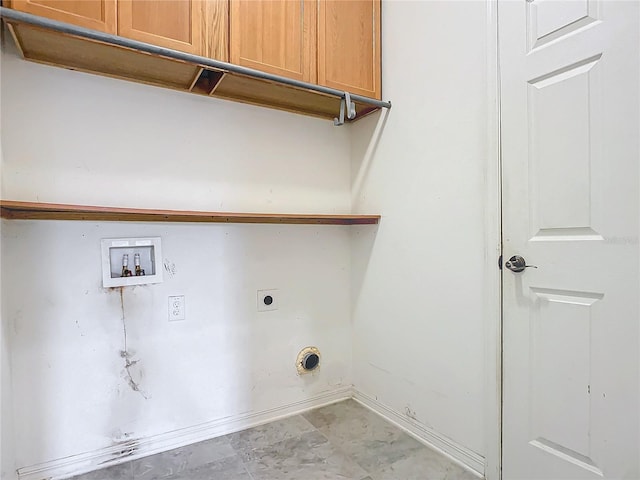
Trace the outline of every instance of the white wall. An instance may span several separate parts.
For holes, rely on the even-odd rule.
[[[2,312],[2,301],[0,297],[0,479],[5,480],[12,480],[16,477],[15,450],[13,420],[13,402],[11,386],[10,353],[10,335],[8,318]],[[4,261],[0,253],[0,271]],[[0,237],[0,252],[2,248],[2,241]],[[2,287],[2,282],[0,282],[0,292]],[[0,225],[0,233],[2,228]]]
[[[12,200],[38,201],[152,208],[205,209],[220,211],[259,211],[348,213],[350,209],[349,160],[349,131],[336,128],[328,121],[164,89],[135,84],[26,62],[17,57],[13,48],[1,55],[4,165],[2,179],[3,195]]]
[[[355,228],[280,226],[183,225],[49,222],[3,222],[3,262],[3,309],[11,324],[14,414],[19,432],[18,466],[26,466],[106,446],[125,438],[144,437],[238,413],[260,411],[303,400],[354,382],[359,392],[424,429],[480,457],[487,451],[484,436],[484,304],[482,284],[486,270],[487,114],[485,2],[388,1],[383,4],[383,96],[394,104],[387,118],[372,116],[348,128],[335,128],[328,122],[30,64],[3,52],[3,196],[9,199],[147,207],[251,211],[348,212],[382,213],[381,225]],[[177,274],[158,286],[126,289],[124,299],[129,341],[141,368],[141,386],[149,400],[130,390],[123,376],[121,306],[118,294],[100,288],[98,239],[126,235],[162,235],[165,258],[177,265]],[[316,379],[298,379],[292,371],[294,353],[310,342],[323,350],[323,368]],[[255,289],[280,287],[283,300],[278,315],[255,314]],[[187,322],[170,324],[166,320],[167,295],[186,294]],[[265,349],[265,358],[245,353],[247,347]]]
[[[14,442],[12,401],[11,392],[11,382],[9,364],[9,337],[7,329],[7,323],[2,315],[0,322],[0,479],[5,480],[10,480],[15,478],[15,455]]]
[[[381,212],[383,219],[376,233],[370,229],[353,230],[353,274],[354,380],[356,389],[373,400],[404,416],[424,430],[448,439],[477,454],[485,455],[484,424],[483,276],[485,269],[485,243],[488,238],[485,211],[487,154],[486,7],[485,2],[392,1],[383,4],[383,94],[394,103],[387,117],[370,117],[353,125],[353,205],[356,212]]]
[[[12,398],[11,395],[11,381],[9,343],[8,323],[2,313],[2,300],[0,294],[0,479],[5,480],[11,480],[16,477],[14,451]],[[2,143],[2,139],[0,135],[0,167],[3,162]],[[2,97],[0,94],[0,125],[2,120]],[[0,168],[0,198],[2,198],[1,180],[2,178],[2,168]],[[0,293],[2,290],[2,275],[0,274]],[[2,257],[0,254],[0,272],[2,269]],[[2,75],[0,73],[0,92],[1,90]],[[0,252],[2,247],[1,238],[0,234]],[[2,65],[0,62],[0,70]]]
[[[3,278],[3,306],[11,324],[14,409],[17,463],[21,467],[107,447],[117,442],[148,437],[232,416],[242,416],[294,403],[350,385],[349,266],[349,231],[340,227],[290,226],[133,224],[47,221],[5,221],[2,229]],[[163,257],[175,267],[175,275],[165,273],[165,281],[157,285],[124,288],[122,307],[120,290],[101,288],[100,239],[122,236],[162,236]],[[322,369],[316,376],[297,377],[295,362],[299,350],[308,345],[315,345],[322,351]],[[257,289],[279,288],[279,310],[257,313]],[[186,295],[186,322],[167,322],[167,296]],[[124,349],[123,308],[126,326],[128,350],[136,364],[130,371],[141,392],[131,390],[120,352]]]
[[[113,446],[116,442],[153,436],[188,427],[295,405],[351,386],[350,285],[350,240],[348,227],[300,226],[144,224],[32,221],[4,221],[2,227],[2,316],[9,324],[11,351],[17,467],[26,467]],[[348,212],[350,208],[349,130],[333,127],[330,122],[22,62],[11,49],[2,53],[2,145],[4,152],[2,184],[4,198],[30,201],[236,211]],[[129,351],[139,362],[132,370],[146,398],[129,388],[124,368],[122,311],[119,291],[102,289],[99,246],[101,237],[162,236],[164,258],[177,269],[161,284],[123,290]],[[308,345],[318,346],[322,354],[321,370],[312,376],[298,377],[294,365],[298,351]],[[279,311],[256,313],[256,290],[279,288]],[[167,322],[167,295],[186,295],[186,322]]]

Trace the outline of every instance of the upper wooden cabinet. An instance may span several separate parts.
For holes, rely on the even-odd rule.
[[[72,24],[91,29],[113,34],[117,32],[116,25],[116,21],[117,13],[116,0],[12,0],[7,4],[11,8],[32,14]]]
[[[381,0],[319,0],[318,17],[318,84],[377,99],[381,99]]]
[[[87,28],[114,34],[153,45],[211,58],[297,80],[381,100],[381,0],[5,0],[14,9]],[[67,46],[51,45],[53,39],[46,29],[14,26],[30,22],[15,19],[9,28],[18,45],[26,46],[22,56],[47,63],[59,64],[71,68],[149,83],[166,85],[199,93],[323,116],[337,115],[340,107],[339,96],[318,92],[312,99],[306,98],[310,86],[285,87],[278,81],[255,80],[249,75],[199,59],[187,61],[183,58],[166,59],[172,55],[156,55],[154,51],[137,57],[134,48],[123,47],[120,39],[93,39],[88,31],[78,33],[92,39],[87,43],[68,33],[61,36]],[[94,40],[107,44],[113,43],[120,48],[102,49],[100,54],[93,52]],[[168,61],[171,67],[148,68],[150,62],[160,64]]]
[[[118,0],[118,34],[125,37],[168,48],[198,55],[203,54],[202,21],[203,10],[205,3],[197,0]]]
[[[244,66],[373,98],[381,99],[381,0],[230,0],[230,62]]]
[[[316,42],[317,0],[230,0],[230,62],[236,64],[302,81],[315,83],[317,78],[316,67]]]

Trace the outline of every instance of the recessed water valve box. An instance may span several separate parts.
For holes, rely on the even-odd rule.
[[[148,238],[127,238],[105,239],[101,240],[102,250],[102,262],[103,284],[104,288],[113,287],[158,283],[162,282],[161,257],[161,237],[150,237]]]

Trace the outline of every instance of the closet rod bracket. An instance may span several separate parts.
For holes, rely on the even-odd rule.
[[[347,119],[352,120],[356,117],[356,105],[351,99],[350,93],[345,91],[342,97],[341,96],[339,117],[334,118],[334,126],[340,126],[344,125],[345,121],[345,110]]]

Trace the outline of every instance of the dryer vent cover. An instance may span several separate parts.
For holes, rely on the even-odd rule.
[[[310,373],[318,369],[320,364],[320,354],[319,350],[315,347],[310,346],[303,349],[298,355],[296,362],[296,367],[299,375]]]

